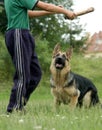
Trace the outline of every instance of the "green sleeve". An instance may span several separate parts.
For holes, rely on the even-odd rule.
[[[39,0],[20,0],[23,6],[28,9],[32,10],[36,5],[38,1]]]

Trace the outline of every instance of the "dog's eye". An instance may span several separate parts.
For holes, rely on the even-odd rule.
[[[63,53],[62,57],[66,59],[66,57]]]
[[[58,52],[57,54],[52,57],[54,58],[60,56],[60,54]]]
[[[67,60],[68,60],[68,58],[63,54],[62,57]]]
[[[57,57],[61,55],[59,53],[55,55],[57,56],[54,57]]]

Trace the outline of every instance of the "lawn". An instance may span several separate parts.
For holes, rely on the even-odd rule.
[[[48,76],[49,75],[46,76],[43,72],[43,77],[41,82],[35,92],[32,94],[30,99],[25,109],[26,109],[26,113],[14,112],[10,115],[9,116],[5,114],[6,108],[8,101],[10,92],[10,88],[12,85],[12,80],[7,82],[4,82],[0,84],[0,130],[102,130],[102,110],[100,107],[96,107],[88,109],[84,109],[84,108],[81,109],[77,108],[74,110],[70,110],[67,105],[61,105],[60,109],[59,111],[55,111],[53,103],[53,98],[51,94],[50,93],[50,88],[49,79],[50,75]],[[73,71],[83,75],[86,76],[92,80],[97,87],[100,99],[101,101],[102,95],[102,64],[102,59],[100,58],[93,58],[87,59],[85,58],[81,55],[76,55],[74,54],[71,62],[72,66],[71,67]]]

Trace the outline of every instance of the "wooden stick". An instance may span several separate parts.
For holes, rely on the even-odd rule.
[[[76,16],[79,16],[84,15],[90,13],[94,11],[94,8],[92,7],[90,7],[88,8],[78,12],[75,12]],[[65,19],[69,19],[66,15],[65,18]]]
[[[75,12],[76,16],[80,16],[94,11],[94,9],[95,8],[92,7],[88,8],[84,10],[77,12]]]

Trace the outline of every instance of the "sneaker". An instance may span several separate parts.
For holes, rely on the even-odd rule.
[[[6,113],[8,114],[11,114],[12,112],[12,110],[10,109],[9,110],[8,109]]]
[[[22,100],[23,106],[26,106],[28,100],[26,99],[28,98],[23,97]]]

